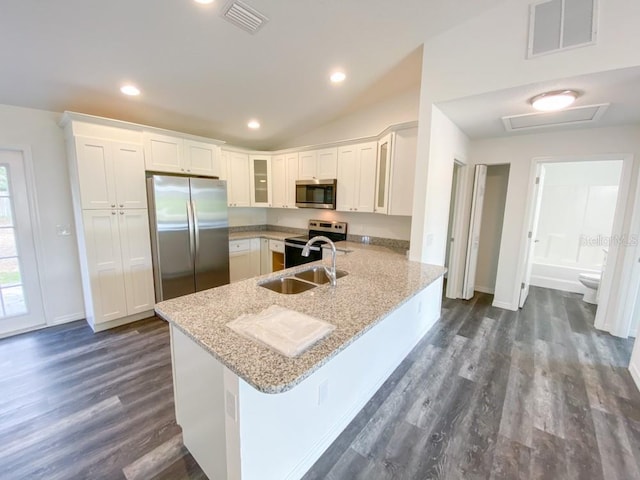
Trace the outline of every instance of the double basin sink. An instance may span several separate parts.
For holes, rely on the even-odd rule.
[[[278,278],[262,283],[257,284],[260,286],[281,294],[298,294],[316,287],[331,282],[322,266],[316,266],[288,276]],[[340,270],[336,270],[336,278],[341,278],[347,275],[347,272]]]

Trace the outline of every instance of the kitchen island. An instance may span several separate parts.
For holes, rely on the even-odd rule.
[[[334,289],[326,284],[296,295],[284,295],[259,287],[259,283],[310,268],[310,264],[159,303],[155,311],[170,323],[172,356],[177,421],[183,429],[184,442],[210,479],[299,479],[346,426],[440,316],[443,268],[408,261],[405,256],[380,247],[340,242],[337,247],[350,252],[338,258],[338,268],[347,272]],[[274,304],[318,318],[337,326],[331,334],[296,358],[288,358],[236,334],[226,324],[243,314],[257,313]]]

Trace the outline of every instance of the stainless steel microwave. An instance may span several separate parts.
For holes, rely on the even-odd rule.
[[[296,206],[302,208],[336,209],[336,193],[337,179],[314,179],[312,180],[300,180],[296,181]]]

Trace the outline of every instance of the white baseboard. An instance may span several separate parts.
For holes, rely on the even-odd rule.
[[[638,368],[638,366],[633,363],[632,362],[629,366],[629,371],[639,391],[640,389],[640,371]]]
[[[517,304],[515,305],[511,303],[498,301],[494,300],[492,303],[492,306],[495,307],[513,311],[517,311],[519,308]]]
[[[70,314],[60,316],[55,318],[47,325],[50,326],[58,325],[68,323],[79,320],[84,320],[85,316],[84,312],[78,312]]]
[[[584,286],[581,283],[573,281],[541,276],[531,276],[530,285],[574,293],[584,294],[586,290]]]
[[[491,288],[482,286],[476,286],[478,285],[474,286],[474,290],[483,293],[490,294],[494,294],[495,292],[495,288]]]

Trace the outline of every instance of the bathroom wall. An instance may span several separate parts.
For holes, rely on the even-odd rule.
[[[612,228],[622,165],[622,161],[593,161],[552,163],[544,164],[544,180],[531,283],[535,285],[575,292],[583,292],[584,290],[577,277],[581,272],[590,272],[597,273],[601,271],[605,257],[603,249],[607,247]]]

